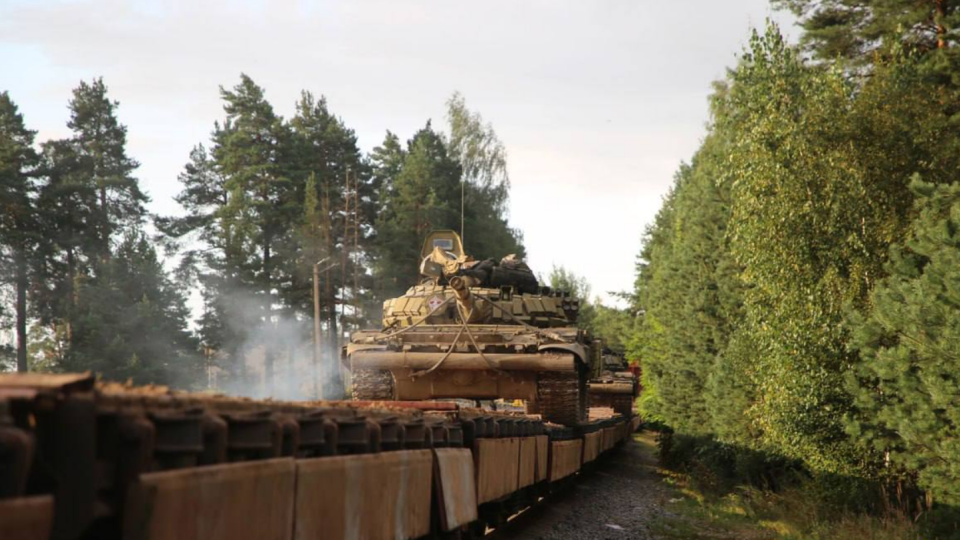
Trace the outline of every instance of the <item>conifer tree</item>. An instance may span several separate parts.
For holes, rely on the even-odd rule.
[[[955,51],[950,50],[960,38],[956,31],[960,26],[960,3],[955,0],[772,0],[775,6],[789,10],[799,17],[803,29],[802,42],[820,58],[830,60],[840,57],[852,59],[861,66],[873,61],[871,55],[879,51],[889,54],[891,48],[900,47],[923,53],[938,53],[955,57]]]
[[[97,200],[93,224],[95,232],[90,239],[91,247],[101,258],[109,256],[111,235],[139,225],[145,216],[144,204],[148,200],[139,187],[139,183],[131,174],[140,165],[126,154],[126,126],[120,124],[116,116],[118,102],[110,100],[107,95],[107,88],[102,79],[96,79],[90,83],[82,82],[74,91],[69,105],[71,116],[67,126],[74,132],[70,142],[75,154],[77,169],[71,172],[95,189]]]
[[[864,314],[854,314],[852,320],[854,331],[852,344],[861,355],[851,371],[847,384],[855,399],[856,408],[851,414],[847,432],[870,443],[877,452],[885,452],[896,469],[895,473],[916,472],[921,486],[929,491],[935,500],[954,505],[960,503],[960,446],[956,444],[960,430],[957,405],[960,401],[960,229],[960,183],[934,185],[916,177],[911,184],[916,200],[917,215],[906,241],[892,245],[886,268],[889,273],[871,294],[871,309]]]
[[[401,169],[390,182],[382,185],[380,198],[383,209],[377,221],[375,275],[387,297],[399,295],[417,281],[421,243],[426,234],[433,229],[457,229],[459,225],[459,185],[461,169],[458,163],[449,156],[446,146],[439,134],[433,130],[429,123],[408,142]]]
[[[27,371],[27,294],[31,277],[30,269],[40,231],[35,216],[36,177],[39,158],[33,147],[35,133],[25,127],[22,116],[6,91],[0,94],[0,210],[0,272],[5,277],[0,279],[0,285],[13,285],[15,292],[16,367],[19,372]]]
[[[66,371],[92,371],[109,380],[130,380],[138,384],[169,384],[186,388],[198,386],[202,368],[194,339],[187,330],[187,310],[181,289],[167,276],[155,251],[142,232],[128,232],[107,261],[99,265],[97,278],[83,282],[77,291],[78,303],[74,319],[74,342],[59,368]]]
[[[117,118],[118,103],[107,96],[107,88],[101,78],[89,83],[81,82],[69,103],[71,138],[44,142],[40,172],[42,179],[38,196],[36,219],[43,234],[37,249],[35,303],[40,324],[48,328],[49,344],[42,353],[54,367],[67,360],[68,355],[84,356],[84,338],[77,333],[76,322],[86,308],[80,296],[81,287],[95,283],[104,274],[111,256],[115,239],[138,229],[147,216],[144,205],[148,200],[133,173],[139,164],[126,154],[126,128]]]

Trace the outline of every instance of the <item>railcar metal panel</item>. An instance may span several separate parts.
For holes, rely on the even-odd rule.
[[[438,489],[438,498],[440,502],[440,511],[441,525],[444,531],[449,531],[478,519],[475,473],[473,455],[469,449],[461,448],[434,449],[436,478],[435,484]]]
[[[13,499],[0,500],[0,538],[7,540],[46,540],[50,538],[53,522],[54,501],[52,496],[36,496]]]
[[[520,446],[519,449],[519,461],[518,488],[523,488],[534,484],[536,480],[537,454],[536,440],[532,437],[524,437],[519,439]]]
[[[537,482],[548,480],[549,468],[549,452],[550,446],[549,437],[545,435],[540,435],[533,438],[536,440],[536,451],[537,459],[536,474],[535,478]]]
[[[420,537],[430,532],[431,489],[433,481],[433,454],[431,450],[408,450],[351,456],[326,457],[298,460],[297,465],[295,538],[299,540],[332,539],[357,540],[401,540]]]
[[[519,466],[519,450],[520,444],[518,438],[488,438],[486,439],[477,439],[474,444],[474,455],[477,477],[477,502],[480,504],[495,500],[518,490]]]
[[[551,465],[550,468],[549,480],[553,482],[571,475],[579,470],[581,463],[582,447],[583,441],[579,439],[563,441],[555,441],[551,443],[550,460]]]
[[[293,529],[295,470],[294,459],[281,458],[260,461],[202,467],[141,475],[139,481],[132,485],[124,528],[124,538],[134,540],[178,540],[192,538],[207,540],[289,540]]]
[[[589,433],[584,436],[583,453],[582,462],[585,464],[594,461],[600,455],[601,436],[601,432],[595,432],[593,433]]]

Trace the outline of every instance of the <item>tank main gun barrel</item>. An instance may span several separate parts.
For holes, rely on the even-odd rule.
[[[453,289],[457,302],[460,307],[466,323],[471,324],[479,323],[483,321],[484,317],[482,310],[478,308],[474,295],[470,292],[468,282],[470,278],[466,278],[459,276],[454,276],[449,279],[449,286]]]

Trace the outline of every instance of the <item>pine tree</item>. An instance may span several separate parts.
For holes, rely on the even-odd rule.
[[[148,200],[133,173],[138,163],[126,155],[126,128],[117,118],[118,103],[109,99],[106,86],[100,78],[91,83],[81,82],[69,103],[71,138],[44,142],[40,172],[42,176],[38,197],[36,219],[43,233],[37,248],[35,305],[40,324],[47,329],[44,341],[48,346],[41,353],[53,367],[66,359],[66,354],[82,354],[75,326],[76,320],[84,310],[79,289],[100,279],[111,256],[115,238],[137,230],[146,217],[144,205]]]
[[[254,309],[261,324],[269,327],[273,323],[283,261],[278,256],[278,250],[298,214],[298,203],[290,175],[290,136],[288,128],[266,100],[263,89],[242,73],[240,83],[231,90],[220,89],[227,118],[222,125],[217,125],[213,135],[214,144],[211,152],[219,174],[223,176],[227,202],[217,210],[224,252],[223,263],[229,267],[228,274],[236,274],[237,291],[221,291],[225,294],[235,293],[253,300],[248,307]],[[272,392],[274,365],[277,345],[268,337],[263,344],[267,389]]]
[[[938,52],[947,54],[958,39],[956,30],[960,25],[960,3],[952,0],[772,0],[775,6],[792,11],[800,20],[803,29],[802,42],[820,58],[830,60],[840,57],[851,58],[861,65],[870,63],[875,52],[882,51],[889,53],[891,47],[903,46],[922,53]]]
[[[131,174],[140,165],[126,155],[126,126],[120,124],[116,116],[117,102],[107,98],[107,89],[102,79],[96,79],[91,83],[82,82],[73,92],[73,97],[69,105],[71,116],[67,126],[74,132],[70,142],[76,157],[78,170],[72,171],[96,190],[97,198],[95,233],[91,239],[94,248],[101,258],[109,256],[111,235],[139,226],[145,215],[144,203],[148,200],[139,187],[139,183]]]
[[[109,380],[130,380],[138,384],[168,384],[186,388],[199,386],[202,366],[194,339],[186,329],[188,312],[183,295],[178,287],[166,274],[156,252],[142,232],[128,232],[108,260],[99,266],[97,278],[81,284],[78,291],[78,306],[74,321],[74,342],[59,368],[68,371],[91,370]]]
[[[386,297],[397,296],[417,281],[421,241],[429,231],[436,229],[457,229],[459,225],[459,183],[461,172],[459,164],[451,158],[441,137],[428,124],[408,142],[401,169],[393,180],[381,186],[380,200],[383,208],[375,225],[377,231],[376,248],[375,276],[382,286]]]
[[[300,201],[314,200],[319,203],[315,210],[324,214],[319,222],[321,249],[314,253],[319,257],[296,255],[297,251],[305,248],[298,239],[288,245],[291,255],[286,258],[293,265],[287,269],[290,284],[283,294],[288,303],[305,313],[312,313],[312,265],[319,260],[326,257],[326,264],[341,263],[324,274],[323,301],[331,351],[339,346],[339,323],[360,324],[352,313],[347,321],[338,321],[337,306],[347,302],[355,309],[365,306],[371,285],[365,266],[368,254],[370,226],[377,211],[372,200],[374,191],[370,184],[368,169],[362,158],[354,131],[330,111],[325,98],[316,98],[305,90],[296,105],[296,114],[290,121],[296,158],[298,196]],[[345,207],[348,202],[346,191],[348,180],[357,186],[360,207],[348,217]],[[361,224],[357,239],[346,237],[350,217]],[[346,284],[351,290],[351,298],[338,297],[339,289]],[[314,178],[313,193],[305,193],[310,178]],[[359,290],[353,290],[353,278],[356,274]],[[355,239],[360,246],[354,246]]]
[[[26,129],[22,116],[6,91],[0,94],[0,210],[0,270],[4,276],[12,276],[12,284],[15,290],[16,370],[22,372],[28,371],[27,354],[27,294],[31,275],[30,268],[39,233],[35,215],[36,176],[39,159],[33,147],[35,132]]]
[[[856,409],[850,414],[848,433],[869,442],[877,452],[886,452],[895,469],[893,473],[916,472],[921,486],[929,491],[935,500],[954,505],[960,503],[960,474],[957,466],[960,461],[960,419],[957,415],[960,392],[960,253],[960,183],[932,185],[916,177],[911,184],[916,200],[917,215],[905,242],[892,245],[886,268],[889,273],[871,294],[871,309],[851,317],[854,330],[852,343],[861,355],[849,375],[848,386],[855,398]]]

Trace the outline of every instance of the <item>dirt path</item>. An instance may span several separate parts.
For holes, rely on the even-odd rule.
[[[639,435],[639,441],[631,441],[594,470],[571,485],[566,492],[553,495],[550,500],[520,515],[488,537],[492,540],[572,540],[630,539],[651,540],[660,538],[650,530],[658,520],[669,513],[665,508],[668,504],[669,488],[663,485],[657,472],[653,449],[653,434]]]

